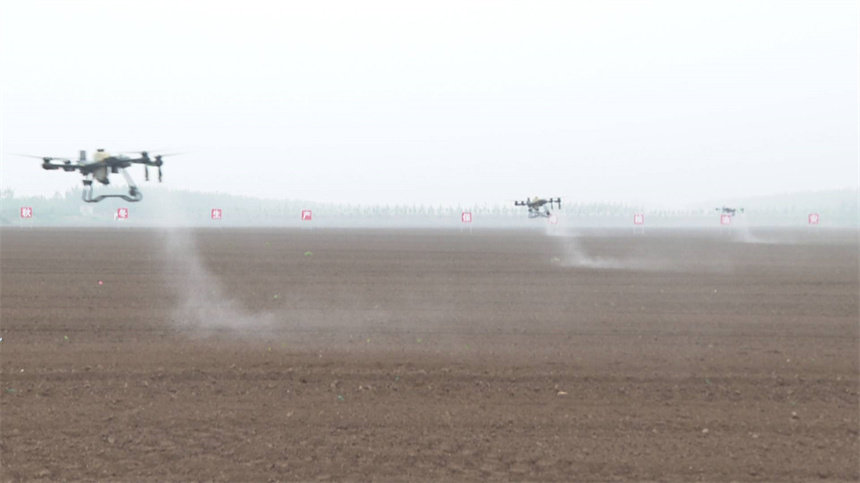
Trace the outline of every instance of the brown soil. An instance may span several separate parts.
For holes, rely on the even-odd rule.
[[[693,233],[594,233],[577,239],[538,232],[209,230],[193,231],[4,229],[0,232],[2,299],[0,420],[2,480],[219,481],[339,480],[534,481],[765,481],[860,481],[858,369],[858,244],[853,233],[774,232],[733,238],[716,231]]]

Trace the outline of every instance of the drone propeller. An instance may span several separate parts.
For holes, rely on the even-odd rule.
[[[167,151],[172,151],[167,149],[152,149],[148,150],[144,150],[122,151],[117,151],[118,154],[138,154],[145,157],[151,154],[156,154],[162,156],[173,156],[182,154],[186,154],[183,152],[164,152]]]
[[[13,153],[9,153],[18,156],[31,158],[44,160],[42,161],[47,162],[56,160],[69,162],[71,159],[64,157],[50,157],[31,155],[27,154]]]
[[[117,151],[117,153],[122,154],[141,154],[141,155],[150,153],[168,151],[168,149],[146,149],[144,150],[137,150],[121,151]]]
[[[44,157],[42,156],[31,155],[27,154],[13,153],[8,153],[16,156],[25,157],[29,158],[40,159],[44,159]]]

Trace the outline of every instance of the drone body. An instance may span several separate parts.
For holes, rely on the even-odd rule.
[[[548,217],[552,214],[546,206],[548,204],[553,208],[556,203],[560,209],[561,205],[561,198],[554,198],[544,199],[537,197],[533,198],[527,198],[526,201],[514,201],[515,206],[524,206],[528,207],[529,218]]]
[[[720,208],[716,208],[714,209],[722,214],[726,214],[731,216],[735,216],[736,213],[739,213],[743,214],[744,212],[744,208],[732,208],[724,206]]]
[[[113,197],[120,198],[130,202],[136,202],[142,200],[142,194],[125,169],[134,164],[143,164],[145,169],[145,179],[149,181],[149,173],[148,168],[152,166],[158,168],[158,181],[162,181],[163,153],[150,158],[148,151],[136,152],[137,157],[130,157],[123,154],[112,155],[103,149],[98,149],[91,160],[86,160],[86,151],[80,151],[80,158],[73,163],[70,158],[42,157],[42,168],[48,170],[61,170],[69,172],[78,171],[84,176],[84,190],[82,196],[84,202],[98,202],[104,199]],[[103,185],[110,185],[109,175],[118,173],[122,174],[128,184],[129,190],[128,194],[111,194],[93,197],[93,181],[97,181]]]

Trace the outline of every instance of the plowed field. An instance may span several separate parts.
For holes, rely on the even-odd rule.
[[[854,232],[763,232],[734,236],[721,232],[597,232],[551,236],[541,231],[251,230],[81,230],[4,228],[0,234],[0,336],[0,459],[3,480],[220,481],[430,480],[435,481],[819,481],[860,481],[858,366],[858,240]]]

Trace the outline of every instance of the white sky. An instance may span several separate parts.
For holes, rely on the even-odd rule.
[[[0,186],[24,194],[49,194],[81,184],[78,174],[41,170],[39,160],[15,157],[11,153],[76,157],[79,150],[173,149],[189,153],[167,160],[164,184],[169,187],[269,197],[356,203],[492,204],[529,196],[560,196],[569,201],[618,201],[681,205],[701,200],[858,186],[858,86],[860,82],[860,2],[854,1],[631,1],[202,1],[2,1],[0,8]],[[131,171],[145,194],[142,167]]]

